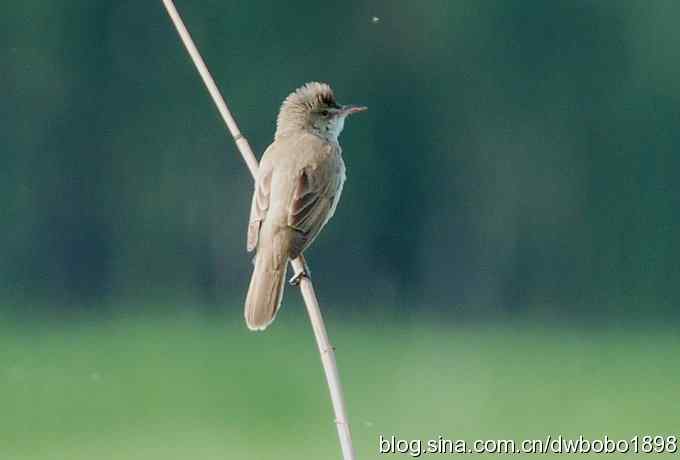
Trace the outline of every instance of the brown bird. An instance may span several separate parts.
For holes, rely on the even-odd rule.
[[[310,82],[293,92],[284,100],[278,115],[274,141],[262,156],[253,194],[247,238],[248,252],[255,250],[254,267],[245,303],[245,321],[250,330],[264,330],[274,319],[281,303],[288,263],[302,254],[316,238],[323,227],[333,215],[340,197],[345,177],[345,167],[338,139],[348,115],[365,110],[366,107],[350,105],[342,106],[337,103],[332,89],[326,83]],[[297,284],[302,276],[310,276],[306,265],[305,270],[291,279],[290,284]]]

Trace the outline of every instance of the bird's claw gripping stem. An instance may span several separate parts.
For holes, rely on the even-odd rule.
[[[303,270],[294,274],[290,279],[288,283],[292,286],[296,286],[299,285],[303,277],[311,279],[311,272],[304,257],[301,256],[302,261],[303,265]]]
[[[289,283],[291,286],[295,286],[299,285],[303,277],[305,277],[309,278],[307,272],[303,270],[295,274],[290,278]]]

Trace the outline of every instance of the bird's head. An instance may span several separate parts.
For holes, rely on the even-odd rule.
[[[344,126],[345,118],[351,114],[366,110],[366,107],[351,105],[339,105],[336,101],[333,91],[327,83],[310,82],[297,89],[284,100],[277,119],[277,138],[292,131],[305,130],[310,131],[330,141],[336,141]]]

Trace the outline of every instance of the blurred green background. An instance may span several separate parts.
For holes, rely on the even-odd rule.
[[[407,437],[524,438],[551,434],[630,437],[636,434],[679,434],[680,278],[679,211],[680,127],[680,3],[673,1],[458,1],[250,2],[177,0],[178,7],[255,152],[262,152],[272,140],[277,110],[284,96],[308,80],[329,81],[341,102],[366,104],[371,110],[349,121],[341,139],[349,174],[338,213],[308,254],[339,361],[360,458],[377,458],[378,433]],[[316,350],[297,291],[288,289],[281,316],[266,334],[250,334],[242,323],[242,303],[251,268],[244,241],[252,181],[159,1],[25,1],[0,4],[0,139],[0,459],[339,458],[331,410]]]

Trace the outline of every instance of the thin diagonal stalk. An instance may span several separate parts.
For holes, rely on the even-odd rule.
[[[344,460],[356,460],[353,447],[348,419],[334,351],[329,339],[312,282],[308,277],[301,277],[300,290],[308,312],[324,369],[335,415],[335,420]],[[242,135],[234,118],[228,108],[207,67],[193,41],[172,0],[162,0],[167,11],[179,35],[221,115],[253,177],[257,176],[258,162],[246,138]],[[296,274],[303,270],[304,265],[302,256],[292,261],[292,265]]]

